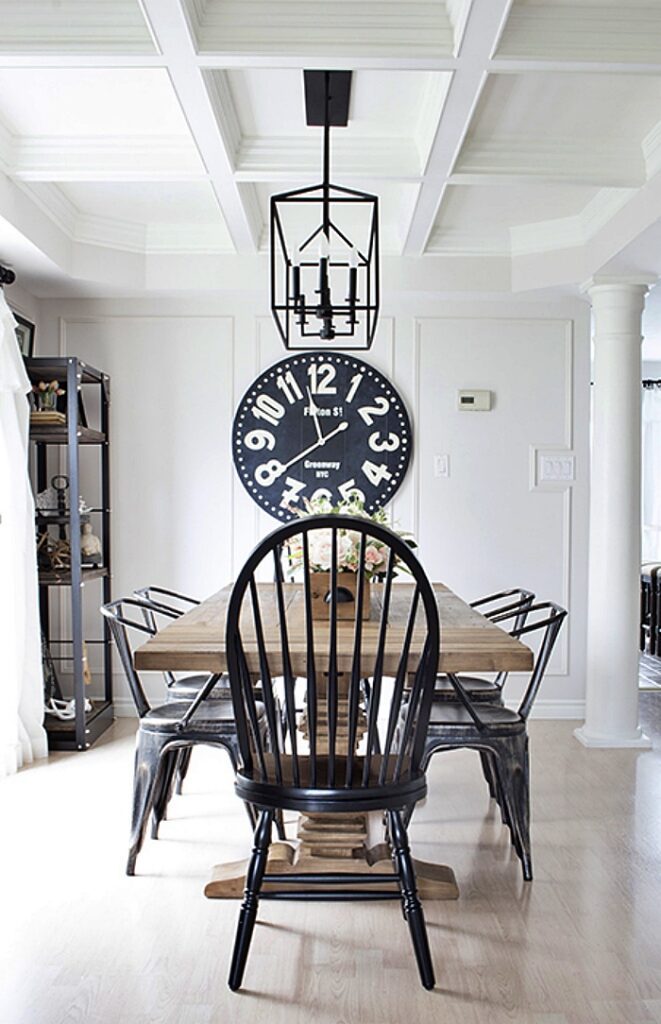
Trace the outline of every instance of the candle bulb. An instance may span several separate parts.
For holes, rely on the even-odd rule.
[[[292,268],[293,299],[295,304],[298,303],[300,296],[300,265],[294,261]]]

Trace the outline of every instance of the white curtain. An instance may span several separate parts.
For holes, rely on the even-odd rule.
[[[34,529],[34,503],[28,475],[28,446],[29,412],[26,396],[30,386],[14,332],[16,324],[0,287],[0,777],[10,774],[34,759],[47,756],[47,739],[43,724],[43,690]]]
[[[643,388],[642,417],[642,562],[661,562],[661,387]]]

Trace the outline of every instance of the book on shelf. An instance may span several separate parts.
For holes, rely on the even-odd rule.
[[[30,414],[30,421],[31,425],[62,425],[66,423],[66,414],[53,410],[33,410]]]

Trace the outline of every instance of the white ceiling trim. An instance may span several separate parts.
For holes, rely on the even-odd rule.
[[[20,4],[2,4],[1,47],[3,51],[34,53],[92,51],[105,54],[120,51],[124,53],[153,54],[155,46],[150,32],[136,0],[66,0],[21,0]]]
[[[0,152],[10,168],[9,173],[15,178],[26,181],[179,181],[206,180],[208,176],[197,150],[188,137],[172,136],[97,136],[53,136],[11,137],[9,160],[6,141],[0,134]]]
[[[455,47],[455,31],[443,3],[410,0],[405,4],[390,1],[348,4],[342,0],[291,0],[274,4],[272,0],[209,0],[203,3],[187,0],[187,12],[200,53],[231,54],[265,54],[315,55],[340,55],[344,60],[354,54],[369,53],[410,58],[411,54],[452,57]]]
[[[563,61],[574,60],[657,62],[661,48],[661,10],[645,4],[623,4],[619,6],[572,3],[565,6],[554,4],[517,5],[512,10],[498,50],[498,57],[542,57],[559,59]]]
[[[479,183],[482,175],[492,179],[505,178],[515,181],[526,179],[540,181],[595,185],[601,187],[639,187],[647,179],[642,149],[638,146],[624,145],[619,138],[586,139],[564,138],[548,135],[538,137],[500,134],[497,139],[468,139],[463,146],[452,175],[453,183],[471,184]]]
[[[242,181],[302,181],[311,185],[320,181],[322,176],[322,149],[318,138],[285,137],[273,138],[243,136],[237,157],[236,178]],[[333,180],[338,183],[355,178],[368,177],[384,181],[419,181],[421,176],[420,154],[414,139],[384,138],[338,139],[332,142]]]
[[[425,176],[411,221],[404,246],[404,255],[421,255],[424,251],[452,170],[486,80],[485,68],[497,45],[512,0],[473,0],[462,43],[462,64],[453,76],[430,154]]]
[[[636,189],[601,189],[580,213],[572,216],[517,226],[510,229],[511,245],[511,255],[522,256],[586,245],[635,194]]]
[[[216,113],[201,72],[196,63],[196,55],[185,14],[177,0],[143,0],[144,7],[162,51],[167,60],[170,77],[196,144],[210,177],[210,181],[237,252],[248,253],[255,251],[263,227],[261,216],[255,221],[255,213],[258,208],[256,201],[244,202],[245,194],[234,180],[234,170],[232,157],[219,130]]]

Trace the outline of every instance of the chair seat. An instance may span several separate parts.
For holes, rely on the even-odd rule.
[[[197,709],[185,728],[183,735],[188,738],[191,733],[199,733],[236,735],[236,725],[232,701],[215,700],[212,702],[203,704]],[[179,723],[190,707],[190,702],[180,701],[172,701],[151,709],[140,721],[140,728],[152,731],[177,733]],[[258,716],[264,717],[264,706],[257,703]]]
[[[209,678],[208,674],[199,674],[178,678],[167,688],[167,701],[177,701],[194,700]],[[224,675],[220,678],[206,700],[231,700],[231,695],[228,676]]]
[[[456,733],[458,739],[464,741],[466,733],[476,733],[480,731],[467,709],[460,703],[440,702],[433,705],[428,730],[428,737],[437,736],[444,736]],[[483,725],[485,734],[498,735],[516,733],[525,731],[525,722],[518,713],[503,706],[484,703],[476,710]]]
[[[382,756],[373,755],[371,759],[368,785],[362,785],[364,759],[358,755],[354,759],[351,787],[345,787],[347,761],[342,757],[335,757],[334,787],[329,786],[329,758],[318,756],[316,778],[312,785],[311,758],[299,758],[299,782],[294,785],[292,756],[280,755],[282,785],[262,781],[260,767],[256,761],[251,772],[240,768],[237,773],[235,787],[238,797],[259,807],[280,808],[311,812],[329,812],[382,810],[407,806],[425,797],[427,788],[424,772],[404,776],[400,781],[392,781],[397,758],[389,756],[384,785],[377,785],[383,762]],[[264,757],[269,778],[274,778],[276,758],[270,753]]]
[[[459,675],[459,679],[470,698],[476,702],[499,703],[502,699],[500,687],[492,681],[478,677]],[[454,702],[460,699],[447,674],[437,676],[433,698],[433,702]]]

